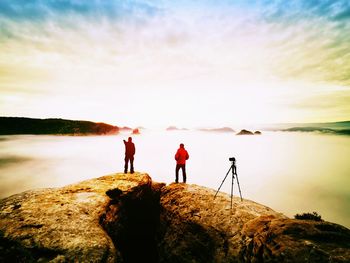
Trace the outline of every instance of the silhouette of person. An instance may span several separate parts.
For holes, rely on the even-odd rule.
[[[190,159],[189,158],[189,155],[187,151],[185,150],[183,142],[182,144],[181,142],[180,146],[175,155],[175,159],[177,163],[176,165],[175,176],[176,174],[175,182],[178,183],[178,174],[181,167],[182,171],[183,177],[183,182],[186,183],[186,168],[185,170],[186,160]]]
[[[133,164],[135,151],[135,146],[133,142],[131,136],[130,138],[129,136],[128,141],[123,140],[125,145],[125,158],[124,173],[127,173],[128,168],[128,164],[130,160],[130,173],[134,173],[134,168]]]

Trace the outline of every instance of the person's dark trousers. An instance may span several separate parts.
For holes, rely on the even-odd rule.
[[[130,173],[134,173],[134,168],[133,164],[134,158],[133,156],[125,156],[125,162],[124,169],[124,173],[127,173],[128,168],[128,164],[130,160]]]
[[[181,167],[182,170],[183,178],[183,182],[186,183],[186,175],[185,164],[177,164],[176,167],[176,178],[175,182],[178,183],[178,174]]]

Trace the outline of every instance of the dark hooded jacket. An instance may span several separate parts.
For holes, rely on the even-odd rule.
[[[125,147],[125,156],[129,157],[133,157],[135,153],[135,146],[133,142],[131,141],[124,141]]]

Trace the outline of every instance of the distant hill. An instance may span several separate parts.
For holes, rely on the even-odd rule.
[[[168,126],[170,127],[166,128],[166,131],[186,131],[189,129],[183,128],[179,128],[175,126]]]
[[[293,128],[283,129],[283,131],[298,132],[316,132],[332,134],[345,135],[350,135],[350,129],[334,129],[318,127],[291,127]]]
[[[350,121],[343,121],[339,122],[317,123],[284,123],[278,124],[264,125],[263,129],[266,130],[278,131],[295,132],[314,132],[330,134],[346,135],[350,135]]]
[[[73,120],[57,119],[41,119],[18,117],[0,117],[0,135],[27,134],[49,134],[72,135],[100,135],[113,134],[118,133],[119,129],[118,127],[103,123],[96,123],[88,121]]]
[[[120,127],[119,130],[125,132],[129,132],[133,130],[132,128],[128,127],[124,126],[126,127]]]
[[[250,131],[244,129],[242,130],[238,133],[235,135],[254,135],[254,133]]]
[[[210,132],[235,132],[232,128],[228,127],[224,127],[220,128],[202,128],[198,129],[199,131]]]
[[[242,130],[235,135],[260,135],[263,134],[259,131],[252,132],[248,130],[244,129]]]
[[[264,125],[264,129],[269,130],[280,130],[299,129],[312,129],[312,128],[320,130],[324,129],[327,130],[327,129],[334,130],[350,130],[350,121],[342,121],[340,122],[336,122],[316,123],[282,123],[278,124]]]
[[[293,125],[293,127],[314,128],[324,129],[339,130],[345,130],[349,129],[350,131],[350,121],[341,121],[343,122],[338,122],[320,123],[309,123]]]

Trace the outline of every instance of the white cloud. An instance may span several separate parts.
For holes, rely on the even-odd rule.
[[[223,123],[243,119],[254,122],[258,119],[269,121],[280,121],[288,116],[288,107],[280,104],[295,105],[299,97],[288,96],[294,92],[312,95],[311,88],[304,89],[311,83],[316,90],[322,87],[332,91],[335,82],[345,87],[349,85],[350,70],[349,45],[335,24],[326,17],[311,17],[307,20],[300,19],[283,21],[275,15],[273,20],[265,19],[262,15],[279,13],[277,4],[261,10],[232,6],[219,7],[210,9],[203,6],[197,9],[168,6],[165,4],[159,11],[150,15],[142,11],[132,13],[138,18],[112,19],[101,16],[96,20],[73,13],[63,16],[53,13],[44,21],[17,21],[2,19],[15,35],[1,42],[0,63],[5,66],[17,67],[22,70],[41,70],[50,76],[36,83],[48,91],[56,102],[43,104],[38,100],[33,100],[32,107],[38,113],[42,107],[50,107],[53,115],[69,95],[83,101],[79,107],[67,107],[66,113],[89,114],[97,116],[125,114],[125,118],[141,121],[140,112],[150,116],[162,111],[164,116],[156,120],[149,118],[153,122],[167,122],[169,118],[179,118],[174,110],[181,103],[181,115],[187,113],[189,121],[218,122]],[[232,121],[230,112],[236,112],[245,107],[246,115]],[[27,75],[23,81],[32,80]],[[30,84],[27,89],[31,89],[36,85]],[[0,89],[4,89],[4,83],[0,83]],[[301,86],[296,82],[308,83]],[[48,101],[54,100],[47,96]],[[131,111],[126,110],[130,105]]]

